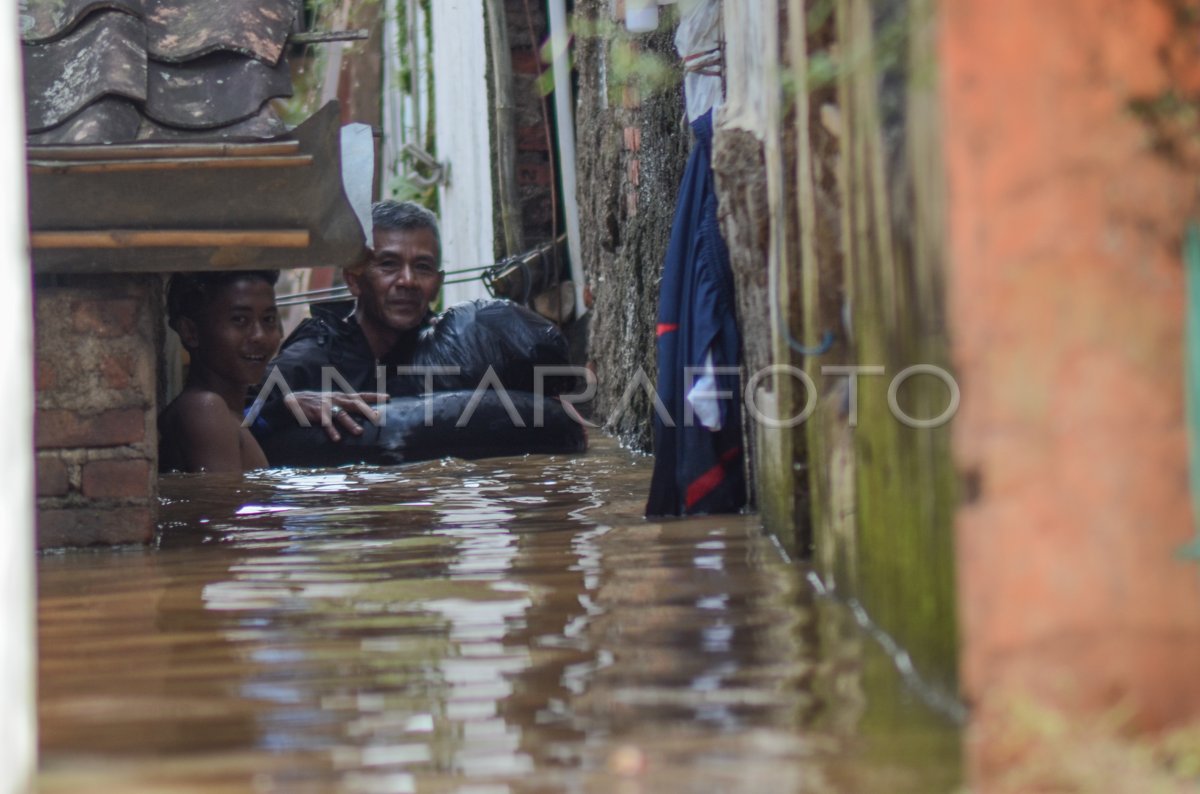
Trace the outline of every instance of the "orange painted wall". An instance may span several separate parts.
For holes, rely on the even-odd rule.
[[[1148,125],[1129,110],[1130,100],[1160,95],[1179,79],[1165,55],[1177,50],[1176,19],[1161,0],[947,0],[939,8],[943,127],[948,184],[948,278],[951,340],[964,400],[954,425],[956,461],[970,486],[956,528],[964,694],[975,710],[968,757],[977,772],[1004,761],[991,741],[1018,691],[1077,713],[1132,703],[1141,728],[1200,718],[1200,565],[1176,560],[1172,553],[1192,536],[1183,394],[1184,285],[1180,249],[1184,226],[1196,213],[1197,173],[1152,151]],[[1200,39],[1190,58],[1200,63]]]

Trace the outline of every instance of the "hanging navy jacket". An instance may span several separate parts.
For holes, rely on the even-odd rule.
[[[719,230],[714,182],[711,167],[712,111],[693,122],[696,144],[690,156],[681,186],[661,283],[657,337],[659,398],[668,410],[670,422],[656,414],[654,421],[655,464],[646,512],[648,516],[735,512],[745,504],[740,379],[735,370],[739,362],[740,340],[735,317],[735,291],[728,250]],[[715,391],[731,393],[719,399],[720,430],[708,429],[685,409],[686,395],[704,366],[710,350],[714,367],[718,368]]]

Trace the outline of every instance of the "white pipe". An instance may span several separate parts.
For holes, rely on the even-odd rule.
[[[585,278],[583,273],[577,195],[576,143],[574,121],[574,110],[569,63],[569,34],[564,0],[550,0],[548,5],[553,63],[555,113],[561,174],[562,200],[566,223],[571,274],[574,283],[576,318],[581,317],[588,311],[584,301]]]
[[[381,147],[383,182],[379,190],[381,197],[390,198],[391,181],[401,173],[399,150],[407,140],[405,131],[406,111],[406,98],[398,82],[401,66],[399,47],[400,30],[397,16],[399,4],[402,0],[386,4],[384,8],[384,26],[381,44],[382,60],[382,116],[381,123],[383,135]]]
[[[20,58],[18,48],[17,13],[0,14],[0,119],[0,156],[0,182],[10,186],[4,212],[0,213],[0,329],[0,382],[5,383],[5,407],[10,416],[8,451],[0,457],[0,502],[5,508],[4,526],[0,529],[0,723],[0,794],[32,791],[36,766],[36,672],[33,444],[33,350],[25,191],[24,128]]]

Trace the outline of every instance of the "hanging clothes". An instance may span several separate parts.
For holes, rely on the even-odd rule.
[[[720,233],[717,217],[717,201],[711,165],[713,124],[711,110],[692,123],[696,141],[682,181],[660,289],[660,302],[657,331],[658,373],[657,394],[670,415],[654,417],[655,462],[646,516],[735,512],[745,505],[740,380],[738,371],[740,339],[735,317],[734,288],[728,250]]]
[[[674,40],[675,48],[684,65],[684,87],[688,121],[693,124],[708,111],[719,109],[723,104],[723,58],[721,44],[721,0],[694,0],[686,11],[681,6],[681,16]]]

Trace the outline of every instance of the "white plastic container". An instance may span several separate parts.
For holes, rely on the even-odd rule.
[[[656,0],[626,0],[625,9],[625,20],[627,28],[631,33],[642,33],[651,32],[657,29],[659,21],[658,5]]]

